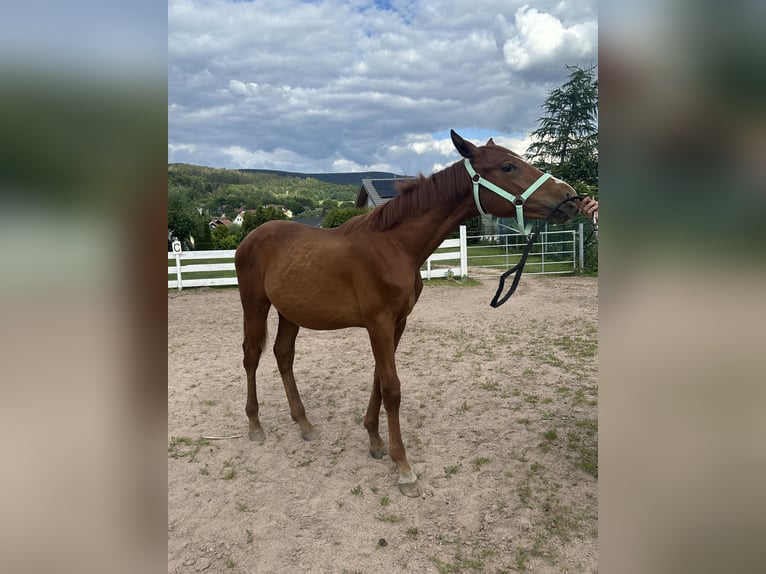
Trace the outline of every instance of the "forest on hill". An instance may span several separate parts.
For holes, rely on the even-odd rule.
[[[211,217],[234,217],[239,209],[253,209],[267,205],[280,205],[290,210],[296,216],[307,211],[332,209],[345,202],[354,202],[361,183],[361,179],[369,174],[356,174],[355,182],[348,174],[295,174],[265,170],[243,170],[221,169],[185,164],[168,164],[168,194],[175,199],[193,203],[195,208],[202,211]],[[340,184],[318,178],[319,175],[345,176],[351,183]]]
[[[226,234],[223,228],[211,236],[209,221],[218,218],[234,219],[241,210],[258,210],[257,218],[281,218],[282,208],[290,211],[293,218],[323,218],[333,210],[352,207],[364,178],[394,177],[395,173],[373,172],[326,174],[309,174],[263,170],[235,170],[176,163],[168,165],[168,239],[179,238],[187,249],[228,248],[237,244],[245,230],[230,229],[232,237],[217,237]]]

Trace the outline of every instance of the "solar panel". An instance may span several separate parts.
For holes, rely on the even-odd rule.
[[[400,179],[387,179],[385,180],[372,180],[372,184],[380,197],[384,199],[390,199],[397,196],[399,192],[395,185],[402,180]]]

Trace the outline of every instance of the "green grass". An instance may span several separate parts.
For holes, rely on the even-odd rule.
[[[477,559],[468,558],[461,556],[455,556],[451,562],[447,563],[435,556],[431,556],[430,559],[434,564],[440,574],[449,574],[458,573],[470,570],[479,571],[483,570],[484,562]]]
[[[543,433],[543,437],[547,440],[552,441],[557,439],[558,435],[556,429],[553,429],[546,431]]]
[[[232,480],[236,475],[236,470],[232,468],[227,468],[224,472],[221,477],[224,480]]]
[[[449,561],[443,559],[435,555],[429,556],[430,561],[436,566],[438,573],[447,574],[475,571],[480,572],[484,570],[485,564],[485,559],[489,558],[495,555],[497,551],[493,548],[487,546],[478,540],[471,543],[465,543],[459,535],[455,537],[446,536],[440,533],[437,537],[437,543],[444,546],[454,546],[454,554]]]
[[[423,278],[423,282],[425,286],[442,286],[465,287],[471,287],[481,285],[480,281],[467,277],[458,278],[454,277],[450,278],[436,278],[428,280]]]
[[[577,467],[597,478],[598,476],[598,423],[597,419],[584,419],[577,421],[574,429],[568,431],[566,447],[575,454],[575,463]]]
[[[445,475],[448,477],[457,474],[457,473],[461,467],[460,463],[455,465],[452,465],[444,468]]]
[[[192,265],[203,265],[233,263],[233,258],[213,258],[209,259],[190,259],[181,261],[182,273],[182,278],[186,280],[196,279],[225,278],[236,277],[236,273],[235,269],[224,271],[183,271],[183,268]],[[168,280],[177,280],[176,269],[176,262],[174,258],[168,260]]]
[[[196,439],[192,439],[188,437],[181,437],[173,436],[171,439],[168,449],[168,457],[177,459],[185,457],[189,457],[189,462],[194,462],[197,454],[203,446],[207,446],[211,443],[207,440],[202,438]]]
[[[520,261],[523,247],[519,246],[510,246],[506,255],[505,246],[473,246],[469,245],[467,251],[468,267],[498,267],[509,268]],[[573,272],[573,266],[571,261],[553,261],[554,255],[546,254],[543,269],[547,272]],[[540,272],[543,268],[543,258],[541,254],[536,254],[533,249],[525,264],[525,272]]]
[[[233,258],[207,258],[203,259],[185,259],[181,261],[182,267],[189,265],[193,265],[202,264],[206,265],[209,264],[218,264],[233,263]],[[175,270],[176,264],[175,258],[168,258],[168,267]]]

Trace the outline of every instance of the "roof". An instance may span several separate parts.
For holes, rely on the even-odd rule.
[[[294,222],[300,223],[314,227],[320,227],[323,221],[323,217],[312,216],[310,217],[298,217],[293,219]]]
[[[400,177],[398,178],[372,179],[362,179],[362,183],[355,203],[355,207],[367,207],[368,199],[373,208],[385,203],[398,195],[397,184],[402,181],[416,179],[412,177]]]

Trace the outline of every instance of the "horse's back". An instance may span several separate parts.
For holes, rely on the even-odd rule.
[[[294,222],[282,220],[273,220],[264,223],[252,231],[242,240],[235,253],[235,266],[239,275],[240,271],[244,273],[251,268],[267,265],[269,259],[279,259],[289,255],[289,253],[294,247],[311,240],[306,235],[315,235],[317,231],[321,237],[322,229],[309,226]]]

